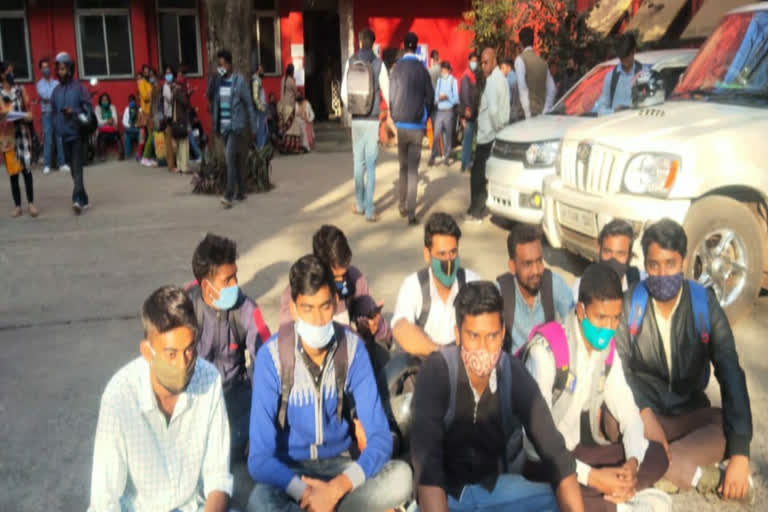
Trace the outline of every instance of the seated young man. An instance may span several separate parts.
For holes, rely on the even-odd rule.
[[[497,278],[498,285],[504,299],[505,307],[504,315],[505,325],[509,338],[507,342],[509,351],[513,354],[527,342],[532,328],[543,323],[565,318],[574,306],[573,296],[564,279],[544,266],[541,230],[537,227],[525,224],[517,224],[508,235],[507,244],[509,259],[508,264],[509,272],[501,275]]]
[[[627,221],[620,219],[614,219],[605,225],[598,235],[599,261],[610,265],[621,279],[622,288],[624,292],[631,286],[645,278],[645,273],[640,271],[637,267],[630,265],[632,257],[632,247],[634,240],[634,231],[632,227]],[[572,287],[572,291],[574,298],[578,297],[581,278],[577,278]]]
[[[545,401],[551,410],[555,424],[576,459],[577,474],[586,509],[592,511],[627,511],[637,510],[663,512],[671,510],[671,500],[665,493],[651,488],[668,469],[668,458],[661,444],[647,441],[644,435],[644,424],[624,375],[622,366],[615,352],[613,337],[619,322],[623,297],[620,280],[611,266],[601,263],[588,266],[583,276],[576,308],[566,318],[563,326],[554,322],[535,328],[536,335],[525,346],[522,356],[528,370],[537,382]],[[535,448],[526,445],[530,461],[525,475],[535,479],[538,460]]]
[[[751,501],[754,496],[750,480],[749,457],[752,434],[752,418],[748,391],[729,322],[714,293],[685,278],[687,238],[682,226],[666,218],[646,229],[642,241],[647,279],[631,288],[625,297],[623,319],[616,333],[616,344],[625,368],[625,374],[644,419],[647,438],[658,441],[668,448],[670,463],[664,484],[668,492],[692,487],[705,494],[718,493],[722,498]],[[712,363],[720,387],[722,408],[712,407],[705,393]],[[728,467],[716,466],[725,459]]]
[[[313,235],[313,254],[331,269],[334,279],[334,292],[338,298],[335,320],[348,326],[350,322],[348,310],[351,300],[358,297],[366,296],[370,293],[367,281],[361,271],[351,264],[352,252],[346,237],[338,227],[331,225],[324,225]],[[293,321],[290,306],[292,302],[291,297],[290,286],[287,286],[281,296],[280,325]]]
[[[455,342],[430,355],[424,363],[418,376],[414,396],[411,452],[420,510],[427,512],[465,512],[481,510],[485,512],[524,511],[576,511],[584,510],[573,458],[553,422],[547,405],[533,380],[521,362],[502,350],[504,332],[502,296],[492,282],[475,282],[467,285],[458,294],[455,304]],[[509,441],[520,432],[520,423],[526,429],[541,456],[550,485],[531,482],[510,470],[507,446],[520,446]]]
[[[142,318],[144,337],[139,346],[141,356],[120,369],[109,382],[102,397],[96,433],[89,512],[177,510],[188,511],[227,511],[234,481],[229,470],[230,436],[220,374],[213,365],[197,357],[195,341],[197,326],[193,305],[181,288],[163,287],[152,293],[143,305]]]
[[[246,349],[252,363],[260,346],[270,338],[270,332],[264,321],[260,309],[252,299],[243,294],[238,285],[237,274],[237,249],[235,241],[209,233],[198,245],[193,255],[192,268],[196,282],[187,288],[187,293],[193,303],[198,324],[197,339],[197,350],[200,357],[214,364],[222,376],[225,401],[231,430],[232,460],[244,460],[247,446],[251,403],[251,380],[246,367]]]
[[[248,469],[256,484],[249,501],[248,511],[279,510],[283,511],[316,510],[362,511],[383,512],[403,504],[410,497],[412,473],[408,465],[401,461],[391,461],[392,439],[377,388],[376,381],[365,346],[349,329],[333,321],[336,303],[334,279],[330,269],[314,255],[308,255],[298,260],[290,269],[291,312],[296,322],[283,324],[278,332],[258,354],[255,365]],[[349,413],[352,400],[366,439],[355,441]],[[359,447],[361,453],[355,460],[347,454]]]
[[[391,324],[394,337],[401,349],[410,354],[420,357],[425,357],[445,345],[452,343],[455,338],[455,312],[453,303],[461,287],[467,283],[480,279],[477,274],[462,267],[459,257],[459,243],[461,232],[458,225],[452,217],[445,213],[434,213],[425,224],[423,257],[427,267],[406,277],[399,291]]]

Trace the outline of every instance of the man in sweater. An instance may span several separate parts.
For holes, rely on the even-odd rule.
[[[458,87],[456,79],[451,74],[452,69],[448,60],[441,63],[441,74],[436,83],[435,92],[435,104],[438,110],[433,117],[434,141],[429,165],[433,167],[440,152],[439,138],[442,138],[442,145],[445,165],[451,165],[450,156],[455,122],[454,109],[459,103]]]
[[[478,116],[478,132],[475,158],[471,173],[470,184],[470,204],[467,214],[470,221],[480,223],[484,214],[486,197],[486,183],[485,170],[487,161],[490,157],[492,146],[498,132],[508,123],[510,106],[509,89],[505,78],[497,63],[495,50],[491,48],[485,48],[481,56],[481,67],[486,78],[486,84],[481,98]]]
[[[376,222],[379,218],[374,210],[375,170],[378,154],[379,132],[379,118],[381,110],[381,98],[389,100],[389,78],[387,69],[373,51],[375,34],[369,27],[359,33],[360,50],[349,59],[345,66],[341,88],[341,97],[345,107],[352,113],[352,127],[355,191],[356,204],[353,209],[355,214],[364,215],[369,222]],[[360,61],[369,63],[373,79],[371,83],[373,89],[366,92],[372,96],[370,111],[363,113],[351,112],[348,76],[350,64]],[[353,98],[359,92],[353,91]]]
[[[278,510],[285,511],[324,510],[384,512],[403,504],[411,494],[411,470],[403,461],[391,461],[392,440],[387,419],[380,400],[376,381],[365,345],[351,331],[332,321],[335,309],[334,286],[331,270],[312,254],[298,260],[290,269],[291,309],[295,322],[283,325],[259,353],[255,363],[248,470],[256,483],[249,500],[248,511]],[[364,439],[354,437],[350,406],[352,399],[355,406],[355,422],[359,422],[364,432]],[[349,452],[360,455],[351,459]]]
[[[415,214],[417,195],[418,172],[423,138],[425,135],[426,123],[434,103],[434,89],[428,73],[415,53],[418,45],[418,36],[410,31],[404,38],[405,55],[395,65],[392,71],[390,86],[390,110],[397,129],[399,168],[399,210],[401,217],[408,217],[408,225],[414,225],[418,222]]]
[[[545,61],[533,51],[534,39],[534,30],[530,27],[524,27],[519,33],[519,40],[524,50],[515,61],[515,71],[518,84],[520,103],[526,119],[537,116],[550,110],[554,103],[557,89],[553,78]]]
[[[477,53],[473,51],[469,54],[468,61],[468,66],[462,77],[459,92],[460,100],[459,113],[464,130],[464,135],[462,143],[461,172],[469,171],[472,158],[472,149],[477,119],[478,95],[476,76],[479,60]]]

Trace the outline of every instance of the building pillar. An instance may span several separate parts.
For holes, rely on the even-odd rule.
[[[341,53],[341,68],[343,73],[346,66],[346,63],[350,56],[354,54],[355,49],[354,44],[355,39],[354,30],[354,19],[353,0],[339,0],[338,4],[339,12],[340,39]],[[349,127],[351,123],[351,118],[345,109],[342,118],[342,122],[344,126]],[[346,77],[342,76],[342,80]]]

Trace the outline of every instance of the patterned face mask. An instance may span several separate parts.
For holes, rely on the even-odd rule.
[[[461,353],[462,359],[466,368],[475,375],[482,378],[488,377],[496,366],[500,356],[501,352],[500,350],[494,353],[492,353],[484,349],[480,349],[472,351],[467,351],[462,346]]]
[[[655,299],[661,302],[666,302],[673,299],[678,295],[683,283],[683,272],[677,274],[660,276],[653,276],[649,275],[646,280],[646,285],[651,296]]]

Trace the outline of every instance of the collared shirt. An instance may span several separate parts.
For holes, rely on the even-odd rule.
[[[159,407],[150,382],[150,365],[140,356],[119,370],[107,385],[102,398],[95,439],[91,494],[89,512],[162,511],[178,510],[182,512],[201,511],[209,494],[214,491],[220,491],[232,496],[233,478],[229,471],[230,433],[219,372],[214,366],[202,359],[197,358],[195,370],[186,390],[180,394],[169,422]]]
[[[458,104],[459,101],[457,81],[451,74],[446,77],[440,76],[437,80],[435,88],[435,103],[437,104],[438,110],[449,110]],[[441,94],[445,94],[447,98],[443,100],[439,99]]]
[[[570,366],[575,367],[577,375],[571,405],[562,418],[554,418],[557,428],[564,437],[566,446],[572,452],[581,441],[581,423],[582,411],[589,409],[592,380],[595,373],[595,365],[604,364],[601,353],[595,350],[589,354],[575,313],[571,313],[566,320],[567,326],[566,333],[573,333],[577,336],[576,353],[570,355]],[[641,465],[649,444],[644,435],[644,425],[631,390],[626,381],[621,363],[617,354],[605,381],[605,403],[611,413],[619,422],[626,459],[634,457]],[[545,401],[552,410],[552,394],[556,373],[554,357],[551,351],[542,343],[533,343],[525,366],[538,384]],[[587,485],[591,467],[582,461],[576,460],[577,480],[583,485]],[[526,441],[526,452],[533,458],[538,458],[532,444]]]
[[[682,288],[681,288],[673,308],[668,318],[663,316],[659,311],[658,302],[652,298],[654,314],[662,343],[664,348],[668,370],[670,375],[672,374],[672,353],[671,341],[672,335],[672,323],[675,312],[679,306],[682,294]]]
[[[480,106],[478,114],[478,134],[477,138],[478,144],[487,144],[493,142],[497,134],[509,121],[509,110],[510,106],[509,89],[506,79],[498,66],[496,66],[486,81],[486,85],[481,97]]]
[[[519,283],[515,280],[516,289],[515,298],[515,312],[514,323],[511,334],[513,354],[528,341],[528,336],[533,327],[544,323],[546,319],[544,310],[541,300],[541,292],[536,297],[532,307],[528,305],[520,289]],[[552,272],[553,298],[556,320],[563,321],[574,306],[574,301],[571,291],[563,278],[559,274]]]
[[[36,87],[37,93],[40,99],[41,109],[41,113],[51,113],[51,106],[50,102],[53,91],[59,84],[59,81],[55,79],[49,79],[42,78],[37,82]]]
[[[632,107],[632,99],[631,95],[632,89],[632,81],[635,75],[635,71],[634,64],[630,71],[626,72],[620,63],[614,69],[618,71],[618,78],[612,102],[610,90],[614,71],[609,72],[605,76],[603,86],[602,93],[595,107],[598,115],[607,115],[615,112],[618,107]]]
[[[529,93],[528,85],[526,79],[526,74],[525,63],[519,55],[515,60],[514,70],[517,76],[520,100],[521,105],[526,119],[531,117]],[[550,110],[554,103],[557,89],[553,78],[548,68],[546,82],[546,98],[543,112],[545,113]],[[534,51],[532,47],[526,47],[522,52],[530,51]]]
[[[430,267],[429,274],[431,304],[429,313],[424,330],[434,343],[441,345],[447,345],[455,341],[455,313],[454,302],[459,290],[458,278],[454,281],[448,298],[445,302],[438,294],[434,281],[433,274]],[[401,318],[411,323],[415,323],[421,313],[422,303],[421,287],[419,282],[417,273],[413,273],[405,279],[399,291],[391,324],[392,329]],[[473,271],[465,269],[467,282],[477,281],[481,278]]]

